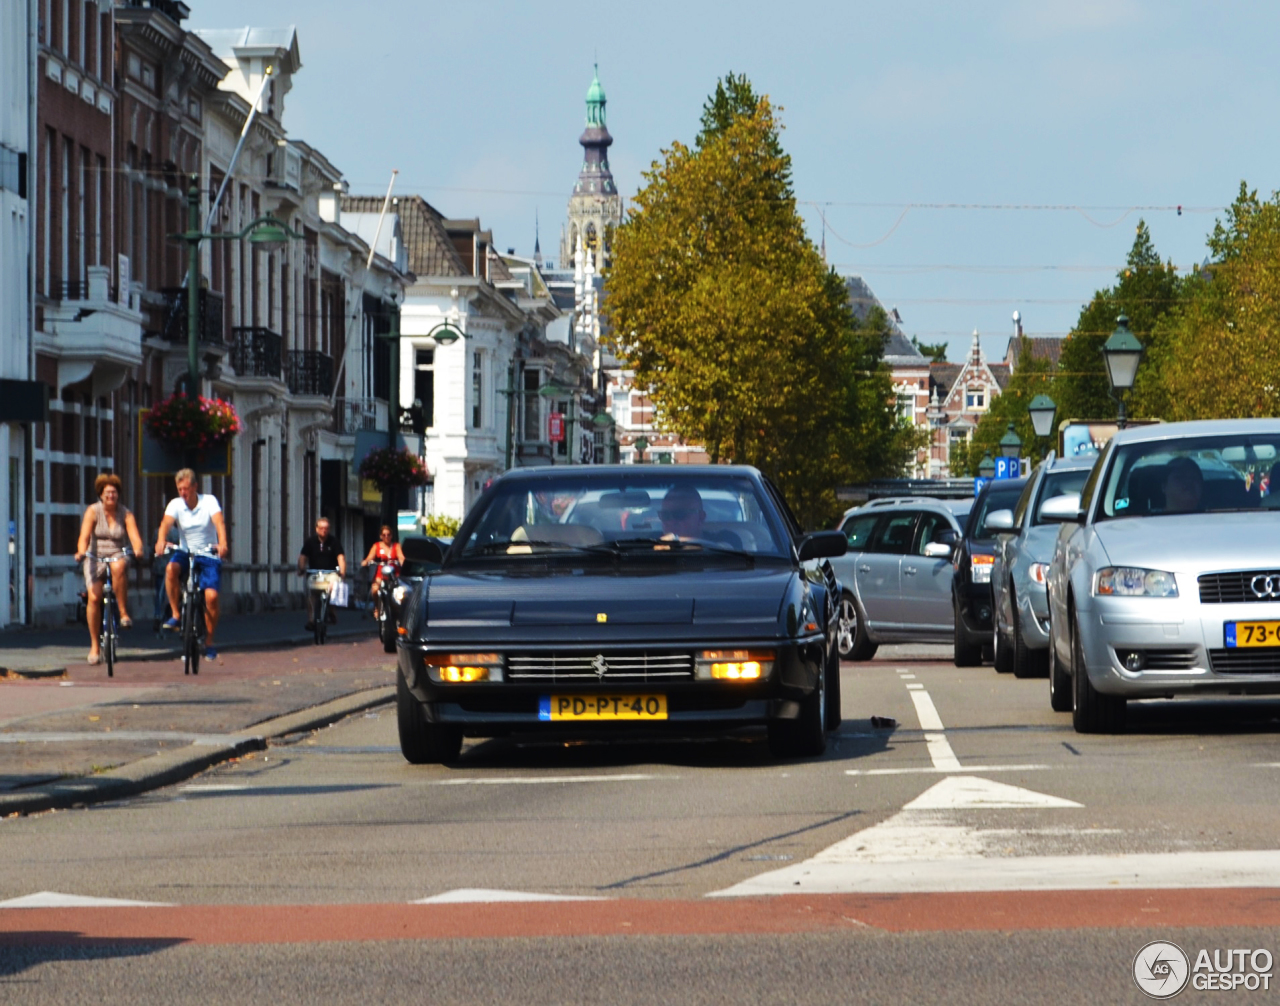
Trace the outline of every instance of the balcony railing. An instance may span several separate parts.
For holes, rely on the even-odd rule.
[[[283,337],[269,329],[258,327],[234,327],[232,331],[231,362],[238,376],[245,377],[282,379]]]
[[[179,0],[124,0],[119,6],[139,8],[151,8],[165,14],[176,23],[180,23],[190,16],[190,9],[187,5]]]
[[[332,394],[334,378],[333,358],[316,350],[292,350],[287,352],[286,365],[286,381],[290,392],[295,395],[307,395],[328,396]]]
[[[187,342],[188,332],[187,290],[183,288],[166,288],[163,292],[165,299],[164,320],[161,336],[171,342]],[[199,298],[199,342],[225,343],[226,335],[224,324],[223,295],[202,289]]]
[[[376,398],[338,398],[335,402],[333,421],[334,432],[341,434],[350,434],[378,430],[378,404],[386,405]]]
[[[82,301],[94,299],[89,280],[62,280],[55,278],[50,278],[46,285],[48,291],[47,295],[50,300],[67,301]],[[120,303],[118,286],[104,286],[105,298],[109,303]]]

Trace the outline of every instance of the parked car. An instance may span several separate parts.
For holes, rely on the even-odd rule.
[[[458,757],[463,736],[501,735],[630,737],[652,732],[766,726],[771,748],[780,757],[821,755],[839,710],[835,577],[815,561],[845,552],[845,538],[835,531],[802,534],[778,492],[757,470],[742,466],[619,466],[517,468],[496,479],[474,504],[437,570],[423,578],[407,601],[398,655],[397,706],[401,750],[410,763],[449,762]],[[715,506],[712,520],[702,497],[734,505]]]
[[[1062,523],[1048,575],[1051,696],[1071,694],[1073,725],[1078,732],[1114,732],[1124,729],[1128,699],[1222,692],[1245,694],[1280,694],[1280,507],[1280,419],[1174,423],[1122,430],[1108,443],[1080,494],[1048,500],[1041,513]]]
[[[1018,678],[1045,676],[1048,665],[1049,617],[1045,582],[1060,524],[1047,521],[1041,510],[1049,500],[1071,493],[1079,494],[1097,456],[1090,455],[1061,459],[1051,454],[1032,474],[1013,508],[994,511],[987,516],[987,527],[995,533],[995,551],[991,574],[993,629],[991,635],[994,665],[998,671],[1011,671]]]
[[[881,643],[916,641],[949,642],[953,633],[951,591],[953,546],[960,539],[962,523],[973,504],[973,499],[947,500],[923,497],[903,497],[877,500],[846,512],[839,526],[848,543],[845,557],[830,560],[841,587],[838,649],[843,660],[870,660]]]
[[[978,666],[991,644],[992,613],[991,573],[996,544],[994,533],[988,523],[991,514],[1014,504],[1025,486],[1026,478],[990,480],[975,499],[962,535],[954,550],[951,601],[953,612],[953,661],[956,666]]]

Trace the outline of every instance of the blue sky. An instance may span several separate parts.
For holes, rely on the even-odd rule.
[[[532,252],[535,212],[541,217],[543,253],[555,256],[567,200],[579,167],[585,94],[596,58],[607,95],[613,171],[624,196],[636,192],[642,171],[673,139],[692,140],[704,99],[721,74],[739,71],[783,107],[784,143],[793,160],[796,193],[815,242],[825,233],[828,258],[842,273],[859,273],[922,341],[949,341],[952,360],[961,358],[976,327],[989,354],[1002,355],[1016,309],[1028,334],[1065,334],[1094,289],[1112,282],[1143,216],[1161,254],[1184,268],[1205,257],[1204,237],[1243,179],[1266,195],[1280,186],[1280,140],[1274,46],[1280,24],[1280,3],[1119,0],[852,3],[662,0],[639,3],[474,4],[376,0],[360,5],[335,0],[192,0],[191,27],[297,26],[303,65],[287,101],[286,128],[322,150],[348,177],[353,192],[382,193],[393,167],[400,170],[397,192],[419,192],[449,216],[481,218],[501,247]]]

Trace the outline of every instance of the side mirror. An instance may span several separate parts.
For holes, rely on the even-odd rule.
[[[800,561],[823,558],[837,557],[845,554],[848,546],[848,541],[843,532],[839,531],[819,531],[807,535],[802,538],[798,547],[798,555]]]
[[[432,538],[415,536],[405,538],[401,543],[402,550],[407,560],[434,564],[438,566],[443,563],[443,550],[439,542]]]
[[[1041,507],[1039,511],[1039,519],[1047,523],[1071,523],[1084,524],[1085,515],[1080,506],[1081,496],[1076,493],[1070,493],[1048,499]]]
[[[997,532],[1004,531],[1011,531],[1014,527],[1013,511],[1007,509],[1002,509],[989,513],[986,517],[984,524],[984,530]]]
[[[923,552],[924,557],[939,559],[950,559],[954,550],[952,545],[939,542],[931,542],[925,545]]]
[[[953,529],[948,528],[938,532],[934,537],[934,542],[952,546],[960,540],[960,533]]]

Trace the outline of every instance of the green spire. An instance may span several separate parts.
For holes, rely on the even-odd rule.
[[[598,65],[596,63],[594,77],[586,96],[587,110],[586,122],[588,126],[605,127],[605,112],[606,98],[604,90],[600,82],[598,72]]]

